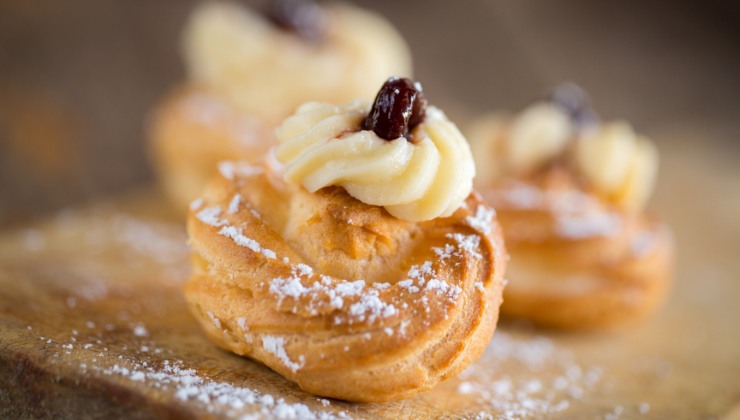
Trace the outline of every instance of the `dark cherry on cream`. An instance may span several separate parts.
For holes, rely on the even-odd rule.
[[[377,95],[370,111],[362,126],[363,130],[372,130],[380,137],[386,140],[394,140],[400,137],[408,137],[410,131],[425,120],[427,102],[420,84],[407,78],[389,78],[383,85]]]
[[[305,39],[314,42],[320,42],[325,38],[327,17],[324,9],[315,2],[311,0],[271,0],[265,14],[275,25],[285,30],[293,32]]]
[[[562,83],[550,91],[546,98],[550,102],[561,109],[569,115],[576,127],[581,128],[597,124],[600,119],[592,107],[590,97],[586,91],[574,83]]]

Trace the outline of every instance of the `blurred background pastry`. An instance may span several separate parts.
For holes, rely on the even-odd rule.
[[[199,193],[219,160],[230,159],[257,161],[274,142],[272,131],[279,121],[302,103],[311,100],[342,102],[358,98],[369,98],[388,75],[411,75],[411,60],[407,46],[399,34],[380,15],[346,4],[339,3],[323,6],[307,0],[273,0],[260,12],[237,3],[208,1],[197,6],[193,11],[183,32],[183,54],[188,78],[158,107],[151,124],[152,146],[155,168],[166,193],[180,210]]]
[[[668,227],[646,211],[647,202],[654,189],[658,167],[658,153],[651,140],[636,133],[629,123],[622,121],[599,122],[586,93],[576,85],[568,83],[557,87],[544,99],[534,103],[515,115],[492,114],[483,117],[470,128],[470,137],[479,173],[474,185],[498,212],[511,255],[503,313],[508,316],[529,319],[539,325],[568,328],[596,328],[626,323],[654,312],[665,297],[672,271],[673,242]]]

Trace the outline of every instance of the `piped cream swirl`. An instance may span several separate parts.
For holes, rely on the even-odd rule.
[[[385,80],[389,74],[411,75],[410,54],[401,36],[381,16],[355,7],[340,5],[327,6],[327,38],[319,44],[310,42],[277,27],[262,16],[237,3],[208,1],[197,7],[192,14],[183,36],[183,47],[187,70],[192,81],[207,85],[226,97],[241,110],[278,121],[295,110],[298,105],[310,99],[340,103],[360,97],[368,97],[374,94],[374,88]]]
[[[475,165],[467,142],[455,125],[449,121],[442,111],[432,106],[427,108],[425,121],[412,129],[413,143],[402,137],[389,141],[382,139],[372,131],[359,129],[369,111],[370,103],[358,101],[346,105],[335,105],[313,102],[302,105],[293,116],[286,119],[276,132],[279,143],[276,153],[278,160],[285,164],[285,177],[287,181],[300,185],[313,192],[330,185],[342,186],[350,195],[367,204],[382,206],[395,217],[411,221],[421,221],[450,215],[457,210],[472,190],[472,180],[475,174]]]
[[[657,150],[651,140],[636,133],[628,122],[614,121],[588,127],[577,127],[563,110],[548,102],[540,102],[531,105],[514,117],[494,116],[482,119],[472,127],[469,135],[478,165],[482,170],[477,180],[481,185],[490,185],[507,177],[525,176],[557,159],[569,162],[571,168],[587,182],[589,188],[604,199],[630,211],[641,211],[645,206],[653,190],[658,167],[658,157]]]

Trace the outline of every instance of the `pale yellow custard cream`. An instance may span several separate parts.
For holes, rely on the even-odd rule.
[[[410,75],[411,67],[408,48],[398,33],[381,17],[370,12],[346,5],[334,5],[325,9],[326,38],[317,42],[312,42],[277,26],[263,16],[235,3],[209,1],[199,6],[192,15],[185,31],[183,42],[187,69],[190,79],[215,89],[243,111],[278,121],[293,112],[297,106],[309,100],[318,100],[340,103],[372,95],[374,87],[381,84],[389,74]]]
[[[451,215],[471,192],[475,166],[468,143],[455,125],[449,121],[443,112],[431,106],[426,109],[425,119],[409,133],[413,142],[404,137],[386,141],[371,130],[362,130],[361,125],[371,108],[370,102],[358,101],[345,105],[336,105],[312,102],[303,105],[276,130],[279,143],[276,153],[278,160],[285,164],[285,177],[289,182],[300,185],[313,192],[330,185],[341,186],[352,196],[367,204],[382,206],[393,216],[410,221],[420,221]]]
[[[537,102],[513,117],[495,115],[481,120],[471,128],[470,137],[478,167],[483,168],[476,182],[482,185],[492,185],[502,179],[524,177],[554,162],[570,167],[586,184],[589,189],[605,200],[629,211],[641,211],[645,206],[653,190],[658,167],[658,152],[651,140],[636,133],[628,122],[615,121],[578,127],[565,110],[547,102]]]

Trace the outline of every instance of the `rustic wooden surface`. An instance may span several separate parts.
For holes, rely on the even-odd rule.
[[[251,413],[274,417],[296,415],[407,418],[439,417],[462,418],[720,418],[740,413],[740,258],[740,167],[721,149],[705,148],[698,139],[711,136],[711,132],[676,126],[658,133],[674,145],[663,151],[663,171],[655,203],[675,230],[679,252],[675,286],[666,307],[652,321],[622,330],[595,334],[568,334],[533,330],[524,325],[501,325],[484,356],[463,374],[414,399],[390,404],[353,404],[321,400],[302,391],[262,365],[216,349],[204,337],[186,310],[179,288],[187,274],[186,234],[155,192],[145,191],[58,213],[49,219],[0,234],[0,418],[54,417],[105,418],[112,416],[141,417],[236,417]]]

